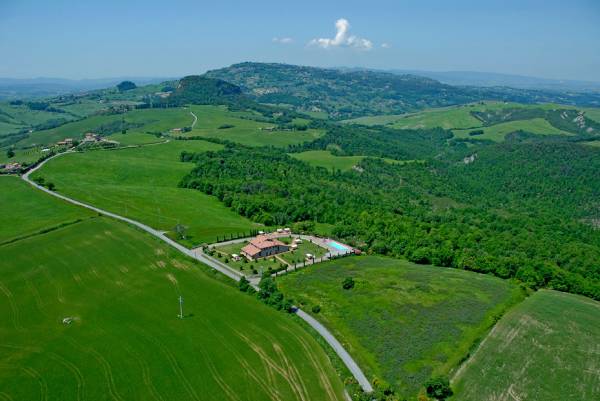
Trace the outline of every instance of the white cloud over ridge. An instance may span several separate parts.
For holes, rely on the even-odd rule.
[[[284,37],[278,38],[280,37],[275,37],[271,40],[275,43],[285,44],[289,44],[293,43],[293,39],[289,37]]]
[[[373,48],[373,44],[370,40],[352,35],[349,34],[350,24],[347,19],[342,18],[337,20],[335,24],[336,28],[336,34],[334,38],[320,38],[314,39],[309,42],[309,45],[314,45],[325,49],[337,47],[350,47],[362,50],[370,50]]]

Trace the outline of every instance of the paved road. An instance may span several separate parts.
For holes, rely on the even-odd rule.
[[[30,175],[52,159],[71,152],[64,152],[47,159],[21,176],[22,178],[31,185],[40,190],[68,202],[94,211],[98,213],[127,223],[133,225],[150,234],[160,239],[184,254],[201,262],[229,277],[238,282],[241,278],[242,274],[205,254],[199,249],[189,249],[169,238],[162,232],[142,223],[116,214],[73,199],[48,189],[39,185],[30,179]],[[334,350],[356,379],[365,392],[372,392],[373,388],[360,368],[338,340],[321,324],[315,319],[300,309],[297,309],[297,315],[305,321],[321,335]]]

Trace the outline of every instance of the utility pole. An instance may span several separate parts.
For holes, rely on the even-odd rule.
[[[182,296],[179,296],[179,301],[180,313],[178,317],[181,319],[183,319],[183,300]]]

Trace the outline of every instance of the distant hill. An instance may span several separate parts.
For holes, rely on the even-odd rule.
[[[168,103],[181,105],[190,104],[225,104],[239,101],[243,97],[242,90],[237,86],[223,80],[205,77],[206,76],[186,76],[179,81],[175,90],[168,99]]]
[[[171,78],[151,77],[117,77],[113,78],[91,79],[74,80],[57,78],[12,79],[14,78],[0,78],[0,100],[8,100],[26,98],[33,98],[50,97],[67,94],[108,88],[114,86],[123,81],[131,81],[139,86],[160,83],[168,80]]]
[[[338,70],[281,64],[251,63],[247,62],[233,65],[229,67],[207,72],[205,76],[224,80],[240,86],[245,94],[262,103],[287,104],[303,111],[325,112],[334,118],[368,114],[397,113],[427,107],[438,107],[469,102],[476,99],[461,90],[428,78],[411,75],[398,75],[390,73],[367,71],[346,72]]]
[[[441,107],[485,100],[514,101],[524,103],[551,102],[589,106],[600,106],[600,94],[564,93],[503,87],[484,87],[452,86],[428,77],[362,69],[330,69],[282,64],[246,62],[207,72],[204,76],[221,79],[241,87],[244,93],[259,102],[288,105],[305,112],[323,112],[336,119],[383,114],[398,114],[430,107]]]

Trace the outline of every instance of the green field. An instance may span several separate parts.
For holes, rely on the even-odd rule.
[[[86,219],[94,214],[84,209],[74,208],[64,201],[48,196],[38,196],[39,191],[18,177],[10,176],[0,176],[0,207],[2,211],[0,215],[0,244],[44,230],[54,228],[62,224],[69,224],[81,219]]]
[[[7,149],[0,149],[0,163],[18,162],[21,163],[31,163],[35,162],[41,158],[45,154],[41,151],[42,147],[34,147],[36,148],[22,149],[14,149],[15,154],[12,158],[8,158],[6,153]]]
[[[248,118],[257,116],[248,112],[231,112],[222,106],[190,106],[190,110],[194,112],[199,119],[192,132],[186,134],[189,136],[198,136],[226,140],[249,146],[270,146],[285,147],[292,144],[297,144],[315,139],[322,135],[322,131],[311,129],[304,131],[268,131],[263,128],[274,127],[275,124],[255,121]],[[232,125],[233,127],[222,129],[218,128],[224,125]]]
[[[126,134],[118,133],[113,134],[106,137],[106,139],[115,141],[119,142],[120,146],[141,145],[152,143],[164,142],[166,140],[164,138],[160,138],[154,135],[138,132],[127,132]]]
[[[600,122],[600,108],[587,108],[589,109],[584,109],[585,113],[585,115],[589,118],[598,122]]]
[[[507,134],[520,130],[539,135],[572,135],[572,134],[558,129],[553,126],[547,121],[541,118],[533,118],[535,119],[513,121],[494,125],[487,127],[477,128],[484,131],[484,134],[470,137],[469,132],[473,131],[472,129],[460,130],[453,130],[454,135],[459,138],[489,139],[498,142],[502,142]]]
[[[349,171],[367,156],[337,156],[330,153],[332,152],[325,150],[313,150],[297,153],[291,153],[288,155],[316,167],[322,167],[331,170]],[[406,163],[411,161],[402,161],[385,158],[381,159],[389,163],[398,164]]]
[[[345,258],[319,264],[278,278],[278,286],[308,311],[315,305],[322,306],[318,318],[340,338],[368,376],[383,379],[395,387],[399,396],[414,397],[431,374],[448,374],[468,353],[471,347],[483,336],[506,307],[523,298],[520,290],[506,281],[488,276],[458,270],[411,264],[402,260],[371,256]],[[344,277],[353,277],[356,283],[355,288],[348,290],[341,288]]]
[[[583,142],[585,143],[585,144],[596,147],[600,147],[600,140],[596,141]]]
[[[155,228],[172,233],[175,225],[182,224],[188,227],[186,240],[180,241],[187,245],[195,245],[205,242],[215,242],[217,235],[235,234],[250,230],[255,225],[227,208],[216,198],[194,190],[176,187],[181,178],[193,168],[193,164],[179,162],[179,156],[182,151],[200,151],[221,149],[221,145],[200,141],[172,141],[168,143],[119,150],[93,151],[65,155],[50,161],[34,174],[55,183],[58,191],[77,199],[105,209],[143,222]]]
[[[329,151],[323,150],[316,150],[312,151],[307,151],[299,153],[293,153],[289,155],[314,166],[323,167],[330,170],[334,169],[344,171],[349,170],[366,157],[364,156],[334,156]]]
[[[514,103],[490,102],[484,102],[481,104],[471,104],[460,106],[455,106],[429,109],[416,113],[393,115],[385,115],[364,117],[343,121],[346,123],[353,123],[365,125],[388,125],[393,128],[400,129],[426,129],[440,127],[445,129],[464,128],[468,128],[481,126],[481,121],[470,114],[472,111],[495,110],[499,108],[516,107],[514,106],[524,107],[528,106]]]
[[[520,400],[575,401],[600,399],[600,303],[580,296],[546,290],[540,290],[508,313],[500,321],[473,356],[459,372],[454,383],[456,394],[451,400],[464,401],[497,400]]]
[[[217,274],[186,258],[157,240],[124,224],[105,218],[96,218],[0,247],[3,262],[0,271],[0,368],[0,398],[4,400],[200,400],[275,400],[343,400],[343,387],[321,347],[290,318],[242,293],[229,284],[215,279]],[[184,297],[184,319],[177,318],[179,294]],[[72,324],[63,324],[64,317],[72,317]]]

